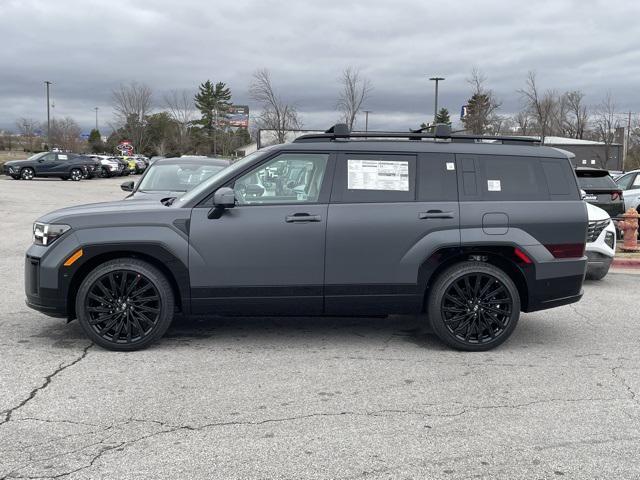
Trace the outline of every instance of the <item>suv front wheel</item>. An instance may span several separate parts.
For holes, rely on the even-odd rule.
[[[174,296],[171,286],[163,273],[147,262],[135,259],[123,258],[109,261],[97,267],[86,276],[78,290],[76,301],[76,314],[85,333],[98,345],[111,350],[129,351],[145,348],[164,335],[172,320],[174,311]]]
[[[468,351],[483,351],[491,349],[503,343],[511,334],[515,328],[520,314],[520,300],[517,288],[509,276],[502,270],[491,264],[473,261],[454,264],[442,273],[430,289],[427,312],[433,330],[444,343],[456,349]]]

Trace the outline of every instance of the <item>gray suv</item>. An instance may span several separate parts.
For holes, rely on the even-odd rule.
[[[441,125],[431,133],[350,133],[343,124],[322,133],[305,135],[290,143],[257,151],[216,174],[181,197],[136,202],[118,201],[66,208],[45,215],[34,224],[34,243],[27,252],[25,274],[27,305],[48,315],[78,319],[86,334],[97,344],[112,350],[133,350],[146,347],[164,334],[176,313],[183,315],[311,315],[362,316],[422,313],[441,340],[453,348],[472,351],[487,350],[504,342],[513,331],[521,313],[577,302],[581,297],[586,266],[585,245],[588,221],[568,152],[536,144],[525,138],[457,136]]]

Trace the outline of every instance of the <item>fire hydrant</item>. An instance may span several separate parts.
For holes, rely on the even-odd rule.
[[[630,207],[621,217],[623,220],[618,222],[618,226],[623,232],[623,245],[620,250],[627,251],[639,251],[637,236],[638,234],[638,219],[640,216],[636,210]]]

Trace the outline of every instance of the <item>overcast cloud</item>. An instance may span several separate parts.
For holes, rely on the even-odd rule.
[[[121,82],[138,81],[153,87],[157,107],[161,107],[162,93],[172,89],[192,89],[207,79],[226,82],[232,91],[235,103],[253,106],[247,94],[251,73],[262,66],[271,69],[273,80],[283,97],[298,105],[306,128],[325,128],[338,118],[335,108],[340,72],[349,65],[359,67],[375,87],[366,108],[373,111],[369,128],[409,128],[433,116],[433,83],[426,78],[436,74],[447,78],[441,85],[440,104],[456,114],[469,94],[465,79],[474,65],[488,75],[488,84],[502,101],[504,114],[519,109],[517,89],[522,87],[528,70],[536,70],[541,87],[561,90],[582,89],[589,104],[597,104],[609,89],[620,111],[639,111],[638,82],[640,70],[640,1],[442,1],[279,1],[115,0],[0,0],[0,128],[14,129],[18,116],[46,120],[43,80],[53,81],[54,116],[73,116],[87,131],[93,124],[95,106],[99,107],[101,125],[111,120],[110,91]]]

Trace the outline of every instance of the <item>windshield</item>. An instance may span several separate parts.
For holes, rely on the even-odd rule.
[[[149,172],[141,181],[138,190],[147,192],[154,191],[174,191],[187,192],[203,181],[225,168],[223,165],[193,164],[189,163],[180,165],[174,164],[157,164],[152,167]]]
[[[179,202],[187,202],[207,191],[216,183],[221,176],[243,170],[248,165],[258,158],[267,154],[273,147],[268,147],[252,153],[251,153],[240,160],[230,165],[230,166],[208,178],[179,199]]]
[[[43,152],[35,154],[28,158],[28,160],[36,160],[42,157],[48,153],[50,152]]]

